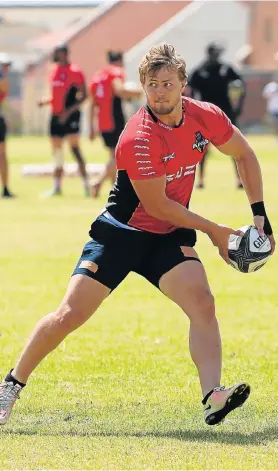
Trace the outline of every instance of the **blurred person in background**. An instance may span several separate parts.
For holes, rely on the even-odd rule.
[[[92,196],[94,198],[98,197],[102,186],[106,179],[110,179],[112,184],[115,182],[116,173],[115,150],[120,136],[125,126],[125,118],[122,105],[123,100],[139,99],[142,94],[141,89],[137,88],[130,89],[125,82],[125,73],[122,52],[116,51],[108,51],[107,56],[107,66],[96,72],[92,78],[90,86],[90,97],[91,101],[90,105],[89,118],[90,139],[93,140],[99,132],[102,136],[104,143],[109,152],[109,160],[104,170],[91,188]]]
[[[8,164],[6,146],[7,125],[3,113],[3,103],[9,92],[9,87],[8,72],[11,65],[11,61],[7,54],[1,52],[0,57],[0,174],[2,185],[2,198],[11,198],[15,196],[9,191],[8,185],[8,181],[9,177],[8,170]]]
[[[263,96],[266,100],[267,106],[267,111],[271,118],[272,123],[274,132],[277,142],[278,144],[278,78],[277,73],[273,78],[273,80],[264,87],[263,92]]]
[[[81,116],[80,107],[87,97],[85,78],[83,73],[80,68],[69,61],[69,52],[66,44],[58,47],[54,50],[53,58],[53,62],[57,64],[52,71],[50,78],[50,84],[52,92],[51,97],[39,101],[38,106],[51,105],[52,113],[50,121],[50,134],[55,164],[54,177],[54,189],[47,195],[52,196],[61,194],[61,187],[64,161],[63,156],[63,143],[65,138],[68,140],[72,153],[78,164],[80,174],[83,180],[85,193],[86,197],[90,195],[89,185],[85,161],[81,153],[79,141],[80,125],[80,120]]]
[[[212,103],[222,109],[234,125],[237,125],[237,120],[242,112],[245,96],[245,85],[243,79],[234,69],[231,65],[220,60],[221,55],[224,51],[223,46],[216,42],[208,44],[206,51],[206,58],[193,72],[189,78],[190,93],[192,98],[197,98],[203,101]],[[200,164],[199,177],[197,188],[204,188],[205,178],[205,164],[208,154],[208,150]],[[243,188],[242,184],[239,177],[236,165],[234,162],[236,174],[237,188]]]

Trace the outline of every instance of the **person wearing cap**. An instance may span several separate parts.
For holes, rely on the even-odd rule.
[[[92,185],[92,197],[98,197],[101,188],[105,180],[109,179],[114,183],[116,174],[115,151],[119,138],[125,126],[125,119],[122,106],[122,100],[139,99],[142,94],[142,90],[135,87],[132,89],[125,84],[125,75],[123,59],[123,54],[119,51],[107,51],[107,58],[108,65],[95,73],[92,78],[90,86],[90,102],[89,123],[90,135],[91,141],[99,133],[101,134],[104,144],[109,151],[109,160],[104,170],[100,175],[96,182]]]
[[[0,174],[2,185],[2,198],[10,198],[14,196],[10,191],[8,187],[9,174],[8,171],[8,164],[6,146],[7,125],[3,113],[3,103],[7,96],[9,91],[9,86],[8,73],[11,63],[9,56],[5,53],[1,53],[0,56]]]
[[[231,65],[223,62],[220,58],[224,50],[223,46],[217,42],[211,42],[206,49],[206,59],[192,72],[188,82],[191,92],[192,99],[196,97],[202,101],[211,103],[219,107],[231,120],[232,124],[236,126],[237,121],[242,111],[245,95],[245,85],[243,79]],[[198,188],[204,188],[205,176],[205,162],[208,154],[207,152],[200,165],[199,175]],[[242,184],[239,177],[236,165],[235,165],[237,188],[242,188]]]
[[[63,142],[65,137],[68,141],[72,152],[77,162],[84,184],[85,195],[89,196],[90,193],[85,161],[81,153],[79,141],[80,125],[80,118],[81,116],[80,107],[87,97],[85,78],[83,73],[80,68],[69,62],[69,52],[66,45],[60,45],[54,51],[53,60],[56,64],[50,76],[50,85],[52,90],[52,94],[51,98],[43,99],[38,102],[39,106],[51,105],[52,112],[50,122],[50,133],[55,163],[54,178],[54,188],[49,195],[60,195],[63,172],[63,166],[64,162],[63,155]]]

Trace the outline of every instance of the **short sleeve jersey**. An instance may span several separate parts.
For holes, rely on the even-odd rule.
[[[124,69],[121,67],[109,65],[96,73],[91,80],[90,91],[98,108],[98,125],[100,132],[109,132],[114,130],[118,125],[121,126],[124,119],[123,115],[121,99],[115,96],[113,85],[114,79],[119,79],[123,82],[125,78]]]
[[[0,90],[0,106],[2,102],[3,102],[7,95],[7,93]],[[2,74],[2,73],[1,71],[0,74],[0,80],[4,78],[6,77]]]
[[[171,232],[178,228],[169,223],[152,217],[147,213],[138,198],[130,180],[150,179],[166,175],[166,195],[171,199],[179,203],[185,207],[189,207],[195,177],[196,167],[203,157],[210,142],[216,146],[224,144],[232,137],[234,130],[230,120],[216,105],[187,98],[183,98],[183,117],[181,125],[175,128],[167,126],[157,119],[149,108],[143,107],[129,120],[120,138],[116,151],[117,173],[117,180],[110,194],[106,208],[115,219],[124,224],[141,230],[163,234]]]
[[[76,97],[76,93],[79,87],[85,84],[85,78],[83,73],[76,65],[72,64],[62,65],[59,64],[54,67],[50,79],[50,83],[52,91],[52,99],[51,103],[52,107],[52,112],[54,115],[58,115],[62,113],[65,109],[71,106],[75,103]]]

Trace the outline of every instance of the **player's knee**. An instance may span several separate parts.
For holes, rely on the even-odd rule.
[[[63,168],[64,161],[63,157],[63,153],[62,148],[56,148],[54,152],[55,165],[55,169],[59,169]]]
[[[78,163],[84,163],[84,160],[81,154],[80,149],[78,145],[72,145],[71,147],[71,151],[74,156],[76,159]]]
[[[73,331],[80,325],[80,321],[81,313],[76,309],[71,306],[67,303],[63,303],[57,310],[54,317],[54,321],[57,328],[67,334]]]
[[[72,153],[75,155],[79,156],[80,154],[80,149],[78,145],[72,145],[71,148]]]
[[[215,315],[215,303],[214,298],[211,292],[207,289],[199,288],[201,289],[196,290],[195,295],[195,303],[196,309],[195,316],[196,314],[198,316],[198,320],[204,322],[209,323],[214,319]]]

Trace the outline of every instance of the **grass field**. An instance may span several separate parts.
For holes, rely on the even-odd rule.
[[[215,297],[223,340],[223,383],[229,385],[242,378],[252,384],[252,395],[244,407],[236,412],[220,427],[210,428],[203,423],[198,377],[188,352],[188,321],[178,308],[139,276],[130,275],[86,325],[69,337],[35,372],[17,404],[9,425],[0,429],[0,469],[211,469],[278,469],[278,376],[278,343],[277,255],[261,271],[247,275],[241,274],[226,265],[205,236],[200,235],[197,248],[206,268]],[[69,277],[84,243],[88,240],[88,227],[105,203],[107,192],[96,202],[84,198],[80,179],[65,180],[64,197],[59,199],[41,199],[40,194],[51,186],[50,178],[22,178],[19,171],[23,163],[49,161],[49,147],[46,138],[10,138],[9,147],[12,165],[12,189],[20,196],[12,201],[0,201],[1,226],[0,237],[0,371],[1,377],[12,367],[30,331],[39,318],[55,309],[63,294]],[[244,192],[235,189],[232,165],[229,158],[215,153],[209,162],[207,190],[194,192],[191,209],[218,222],[238,227],[252,222],[251,213]],[[278,201],[277,180],[278,150],[271,137],[252,137],[252,142],[261,161],[265,184],[265,199],[274,230],[278,230]],[[89,161],[105,161],[105,153],[98,142],[93,146],[84,140],[84,150]]]

